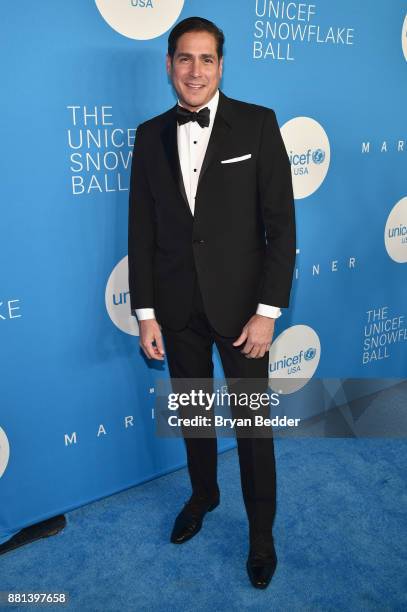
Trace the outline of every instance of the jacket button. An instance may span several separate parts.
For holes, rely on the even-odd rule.
[[[205,244],[205,241],[201,239],[195,239],[194,241],[193,239],[193,244],[198,244],[202,245]]]

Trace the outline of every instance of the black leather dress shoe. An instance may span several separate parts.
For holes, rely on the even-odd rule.
[[[215,509],[219,504],[219,497],[211,501],[193,495],[176,518],[171,535],[171,542],[178,544],[184,543],[196,535],[200,531],[205,514]]]
[[[273,540],[255,544],[251,544],[250,550],[246,565],[248,575],[252,585],[256,588],[263,589],[267,588],[275,571],[277,564],[277,558],[274,546]]]

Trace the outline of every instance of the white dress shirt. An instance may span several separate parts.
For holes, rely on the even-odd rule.
[[[192,215],[194,213],[198,179],[212,130],[219,100],[219,89],[209,102],[202,108],[207,107],[210,109],[210,123],[208,127],[201,127],[197,121],[190,121],[181,125],[177,124],[177,137],[178,151],[185,190]],[[263,304],[259,304],[255,313],[272,318],[278,318],[281,314],[280,308]],[[138,320],[155,319],[154,308],[138,308],[136,312]],[[178,103],[181,107],[182,105],[178,99]],[[197,109],[197,112],[202,109]]]

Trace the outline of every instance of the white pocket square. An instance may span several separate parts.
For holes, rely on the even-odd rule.
[[[251,154],[247,154],[242,156],[228,159],[224,160],[221,161],[222,164],[228,163],[232,163],[242,161],[251,158]]]

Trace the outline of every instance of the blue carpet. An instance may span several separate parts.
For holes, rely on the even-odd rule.
[[[206,517],[203,529],[194,539],[181,546],[169,544],[169,535],[175,516],[190,493],[185,469],[120,493],[69,513],[67,528],[57,536],[31,544],[0,557],[0,590],[64,591],[70,594],[70,604],[65,609],[84,611],[172,611],[195,610],[312,611],[407,610],[407,441],[371,439],[278,439],[276,443],[278,487],[278,506],[274,532],[279,563],[271,585],[264,591],[255,590],[249,583],[245,568],[248,531],[241,493],[236,450],[228,451],[219,457],[220,506]],[[58,609],[47,605],[47,611]],[[28,610],[32,607],[13,608]]]

